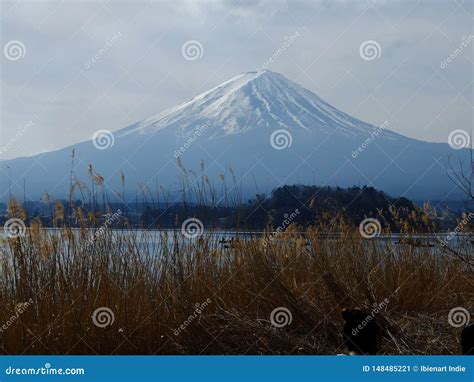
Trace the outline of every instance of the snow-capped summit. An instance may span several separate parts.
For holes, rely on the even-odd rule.
[[[268,70],[245,72],[179,105],[150,118],[144,120],[123,132],[127,134],[152,132],[165,128],[172,128],[184,135],[195,130],[199,126],[206,124],[214,127],[211,135],[214,137],[244,132],[261,127],[273,129],[302,129],[309,132],[318,130],[329,134],[335,129],[340,133],[349,135],[366,134],[372,130],[373,126],[356,119],[336,109],[312,92],[289,80],[282,75]]]
[[[26,180],[28,198],[37,198],[46,191],[57,197],[65,197],[68,191],[72,147],[76,150],[74,177],[79,180],[87,178],[89,164],[105,178],[105,184],[110,194],[121,188],[120,177],[122,171],[126,176],[126,194],[134,194],[138,183],[147,186],[158,184],[170,189],[176,188],[179,171],[176,166],[177,157],[186,168],[199,172],[201,160],[205,162],[206,173],[210,179],[218,179],[220,174],[225,174],[231,165],[234,174],[239,174],[239,189],[248,196],[261,192],[267,192],[281,184],[364,185],[373,186],[392,195],[421,199],[459,198],[461,193],[446,175],[446,162],[449,154],[468,160],[468,150],[452,150],[448,144],[429,143],[408,138],[385,128],[376,127],[352,117],[330,105],[317,95],[281,75],[268,70],[243,73],[173,108],[102,137],[98,135],[91,140],[56,151],[28,158],[21,158],[5,161],[0,164],[9,166],[12,177],[9,182],[5,172],[0,172],[0,185],[11,184],[12,191],[22,195],[23,191],[15,177],[20,176]],[[0,200],[5,200],[7,187],[0,187]],[[103,132],[101,126],[97,126],[98,133]],[[464,128],[453,125],[452,130]]]

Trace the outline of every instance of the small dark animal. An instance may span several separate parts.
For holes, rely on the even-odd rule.
[[[462,330],[461,337],[461,341],[462,353],[465,355],[474,355],[474,324],[472,324],[467,326]]]
[[[363,311],[357,308],[346,308],[342,310],[342,316],[345,321],[345,324],[343,330],[344,343],[350,352],[354,352],[358,354],[377,354],[380,346],[380,327],[377,321],[377,317],[373,313]]]

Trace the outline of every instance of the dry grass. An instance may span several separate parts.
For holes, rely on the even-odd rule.
[[[214,235],[205,232],[198,240],[185,239],[179,230],[159,233],[129,231],[125,232],[106,230],[92,244],[88,244],[91,234],[89,230],[72,231],[65,226],[56,230],[44,230],[34,223],[23,237],[6,239],[8,248],[2,255],[0,282],[0,324],[9,323],[0,330],[0,352],[14,354],[333,354],[343,352],[341,308],[349,306],[372,307],[386,298],[390,301],[380,317],[384,330],[381,354],[459,354],[458,330],[449,325],[447,316],[450,309],[459,306],[469,309],[474,305],[473,270],[468,264],[448,254],[433,255],[432,249],[362,239],[357,229],[340,223],[330,229],[343,235],[339,240],[331,240],[320,234],[329,227],[308,229],[305,238],[290,234],[294,227],[290,227],[285,235],[277,240],[265,241],[260,237],[240,241],[225,250]],[[90,316],[99,307],[109,307],[115,315],[113,324],[104,328],[95,326]],[[289,308],[293,319],[290,325],[278,329],[271,325],[270,314],[277,307]],[[152,244],[142,245],[147,241],[151,242],[154,234],[161,237]],[[197,302],[202,305],[193,320]]]

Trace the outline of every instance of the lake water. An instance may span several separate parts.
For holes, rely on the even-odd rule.
[[[367,244],[375,243],[383,247],[389,246],[395,248],[402,246],[410,246],[426,250],[427,249],[434,253],[442,253],[443,251],[440,241],[445,240],[448,247],[470,254],[474,254],[474,235],[464,234],[449,236],[445,233],[439,233],[437,234],[421,234],[408,237],[406,235],[394,234],[389,236],[385,235],[380,235],[372,239],[366,239]],[[174,235],[181,239],[192,241],[198,240],[200,236],[193,236],[192,233],[185,238],[180,230],[149,230],[111,229],[110,231],[114,237],[126,240],[131,239],[141,247],[152,250],[164,245],[172,246],[174,242]],[[264,232],[258,231],[245,231],[245,232],[212,230],[214,231],[203,231],[202,236],[208,238],[212,247],[217,248],[230,249],[237,240],[247,240],[250,238],[260,238],[264,243]],[[306,234],[302,233],[280,233],[277,239],[270,239],[277,244],[287,240],[290,245],[298,238],[305,238]],[[329,242],[341,240],[342,235],[335,233],[323,234],[318,237],[323,240]],[[54,236],[61,233],[61,229],[43,229],[43,233],[49,236]],[[5,248],[6,242],[6,233],[0,230],[0,247]],[[96,235],[101,234],[89,228],[88,236],[91,240]],[[80,235],[80,229],[73,229],[73,234]],[[306,244],[309,248],[311,243],[307,240]]]

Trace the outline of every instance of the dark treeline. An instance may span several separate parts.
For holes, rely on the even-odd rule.
[[[200,219],[206,228],[239,229],[261,230],[267,227],[276,227],[293,223],[305,227],[316,223],[329,222],[342,218],[357,225],[365,217],[384,217],[391,224],[389,210],[396,209],[406,216],[416,209],[415,204],[405,198],[393,198],[371,187],[352,187],[348,188],[295,185],[286,185],[273,190],[270,195],[258,194],[244,202],[230,206],[188,202],[170,203],[159,203],[143,199],[129,203],[111,202],[101,205],[79,201],[53,200],[38,202],[27,202],[22,205],[26,215],[24,221],[40,220],[44,226],[52,227],[62,223],[68,223],[72,226],[80,226],[84,219],[89,221],[93,227],[106,223],[110,226],[153,229],[160,228],[174,228],[187,218],[192,217]],[[2,223],[8,218],[5,210]]]

